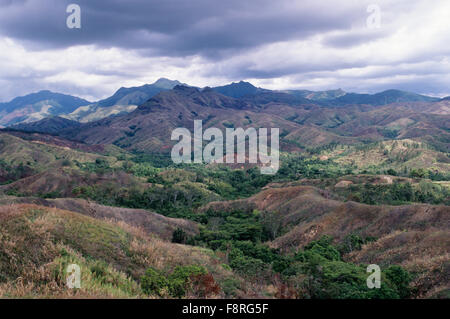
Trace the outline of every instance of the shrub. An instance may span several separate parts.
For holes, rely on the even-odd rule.
[[[240,288],[240,282],[236,279],[231,277],[226,279],[225,279],[222,284],[222,289],[224,293],[226,298],[231,298],[236,297],[237,293],[237,289],[238,291]]]
[[[393,169],[391,168],[387,170],[387,174],[388,174],[392,176],[396,176],[399,174]]]
[[[172,236],[172,242],[175,243],[185,243],[187,239],[187,235],[185,231],[183,229],[179,228],[175,229]]]
[[[329,260],[340,260],[341,258],[339,251],[332,245],[332,238],[329,236],[325,235],[317,241],[313,241],[306,246],[305,247],[305,251],[311,251],[311,252],[319,255]]]
[[[263,262],[262,260],[250,257],[244,255],[240,249],[233,248],[229,255],[230,264],[231,268],[241,275],[245,275],[251,277],[258,277],[264,274],[267,270],[268,265]]]
[[[170,273],[166,273],[153,268],[148,268],[144,275],[141,278],[141,288],[145,294],[163,296],[166,291],[171,297],[181,298],[185,296],[188,291],[205,297],[211,294],[216,293],[221,289],[219,287],[215,282],[212,276],[208,276],[208,272],[203,266],[193,265],[189,265],[185,266],[178,266]]]
[[[159,271],[153,268],[148,268],[144,275],[141,278],[141,285],[143,292],[149,295],[156,295],[161,296],[163,292],[163,289],[168,287],[168,281],[166,277]]]
[[[187,289],[192,285],[194,278],[200,275],[205,275],[208,273],[204,267],[196,265],[189,265],[187,266],[177,266],[174,270],[168,277],[168,287],[170,295],[174,297],[180,298],[185,296]]]
[[[411,292],[410,291],[409,284],[411,280],[411,276],[410,275],[406,270],[401,267],[397,265],[391,265],[385,272],[386,278],[388,279],[396,286],[398,294],[401,298],[407,298],[409,297]]]
[[[71,166],[71,161],[67,159],[64,159],[61,164],[64,168],[65,167]]]
[[[219,286],[215,281],[211,274],[202,274],[200,275],[193,276],[189,279],[192,280],[192,292],[195,297],[206,298],[210,296],[218,295],[221,290]]]

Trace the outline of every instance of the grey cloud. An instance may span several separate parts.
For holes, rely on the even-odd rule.
[[[42,89],[48,89],[88,97],[103,97],[110,92],[116,81],[135,79],[153,79],[153,72],[168,67],[176,68],[173,75],[186,70],[209,86],[211,78],[227,81],[286,78],[301,87],[303,83],[321,83],[316,89],[328,89],[327,85],[355,91],[376,91],[391,88],[398,88],[419,92],[449,92],[448,85],[447,67],[441,69],[437,61],[450,55],[450,47],[443,37],[441,45],[428,45],[412,51],[405,50],[409,43],[427,43],[429,34],[418,32],[428,27],[420,23],[421,11],[415,11],[415,5],[425,3],[421,0],[392,2],[379,0],[384,16],[381,30],[368,30],[365,26],[367,16],[366,7],[374,1],[288,0],[225,0],[108,0],[0,0],[0,39],[7,37],[24,46],[26,52],[66,48],[78,45],[94,45],[94,50],[106,48],[124,49],[111,67],[103,67],[101,51],[96,57],[86,57],[97,63],[64,66],[59,64],[53,68],[30,68],[26,75],[14,74],[20,68],[11,68],[5,63],[0,73],[1,99]],[[50,82],[42,80],[72,70],[107,79],[108,84],[96,83],[91,87],[77,85],[67,76]],[[281,52],[290,45],[266,49],[266,45],[281,42],[291,43],[297,40],[313,43],[316,36],[322,41],[314,48],[302,47],[302,50],[311,50],[311,54],[300,55],[296,60],[296,51]],[[82,28],[78,30],[66,28],[66,8],[69,3],[78,3],[82,11]],[[385,45],[397,29],[410,27],[412,32],[417,32],[417,38],[410,39],[398,47]],[[358,47],[374,41],[379,51],[366,53]],[[338,71],[362,68],[361,74],[344,75]],[[433,62],[422,66],[408,66],[427,61]],[[368,66],[380,66],[369,71],[363,69]],[[161,67],[147,66],[152,63],[161,63]],[[401,21],[396,25],[395,19],[405,19],[406,25]],[[179,79],[189,83],[189,78]],[[134,55],[127,60],[126,54]],[[314,59],[316,53],[321,59]],[[117,82],[117,88],[124,84]]]
[[[260,0],[250,1],[172,0],[132,1],[50,0],[46,1],[31,0],[7,5],[0,12],[0,31],[3,35],[22,40],[30,47],[37,49],[44,49],[50,47],[63,47],[79,44],[95,44],[99,46],[141,49],[148,54],[173,56],[200,55],[212,58],[221,57],[223,52],[228,53],[232,50],[238,51],[273,42],[304,38],[319,32],[348,29],[353,21],[365,18],[360,14],[362,6],[352,7],[326,7],[315,4],[311,1]],[[82,29],[68,29],[65,24],[67,15],[65,8],[72,1],[80,5],[82,12]]]
[[[347,48],[370,42],[390,35],[390,30],[384,29],[370,29],[366,28],[364,29],[350,31],[340,34],[325,36],[322,43],[327,46],[339,48]]]

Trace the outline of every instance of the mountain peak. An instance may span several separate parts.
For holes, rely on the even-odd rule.
[[[242,81],[238,82],[233,82],[230,84],[213,88],[213,90],[227,96],[238,98],[248,95],[252,95],[257,93],[260,90],[252,84],[248,82]]]
[[[172,80],[165,78],[160,78],[152,84],[154,86],[160,88],[167,89],[171,89],[175,87],[177,85],[184,85],[184,84],[176,80]]]

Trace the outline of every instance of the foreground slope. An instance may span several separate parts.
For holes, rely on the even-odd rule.
[[[122,222],[104,221],[69,211],[33,205],[0,206],[0,297],[126,297],[146,297],[138,282],[148,267],[159,269],[172,269],[177,265],[200,265],[206,268],[219,283],[234,275],[216,262],[213,253],[203,249],[164,242]],[[66,267],[73,263],[80,265],[82,272],[82,289],[71,290],[66,287]]]
[[[402,265],[414,274],[413,286],[417,297],[431,296],[437,293],[449,292],[450,286],[449,269],[450,265],[450,206],[416,205],[391,206],[381,205],[368,205],[352,202],[343,202],[332,199],[332,193],[309,186],[294,186],[272,185],[261,192],[247,199],[232,201],[210,203],[200,209],[200,213],[208,211],[243,211],[254,210],[274,212],[281,222],[281,227],[275,239],[269,244],[288,253],[304,247],[309,243],[326,235],[332,236],[337,244],[345,245],[349,237],[357,235],[361,238],[374,238],[359,250],[350,247],[344,259],[358,263],[369,264],[379,264],[382,268],[394,264]]]

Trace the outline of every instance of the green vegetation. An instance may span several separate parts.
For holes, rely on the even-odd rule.
[[[190,241],[196,245],[203,245],[226,254],[231,268],[238,274],[251,280],[268,281],[278,278],[290,293],[289,297],[314,298],[407,298],[409,294],[409,287],[410,275],[402,268],[398,266],[388,268],[383,274],[383,284],[381,289],[369,290],[366,285],[367,274],[365,265],[356,265],[343,260],[342,255],[361,249],[363,245],[376,239],[368,238],[363,239],[354,234],[347,236],[343,242],[336,246],[332,244],[332,238],[326,236],[305,246],[302,250],[292,254],[282,254],[279,250],[270,248],[263,243],[270,237],[268,229],[264,227],[262,214],[256,211],[247,213],[237,211],[226,213],[207,211],[203,216],[204,227],[199,235]],[[279,291],[284,289],[280,286]]]
[[[414,186],[407,182],[403,183],[396,182],[392,184],[376,185],[370,184],[352,185],[348,188],[349,189],[341,193],[346,193],[349,199],[360,202],[372,205],[383,204],[397,205],[414,202],[450,205],[450,190],[443,186],[433,183],[425,181],[421,181],[420,183]]]
[[[185,266],[177,266],[170,273],[151,268],[149,267],[141,279],[141,286],[144,293],[165,297],[169,296],[176,298],[180,298],[184,297],[188,294],[204,298],[210,296],[208,295],[216,294],[220,291],[220,287],[214,282],[214,280],[204,267],[196,265],[189,265]]]
[[[166,216],[188,219],[197,223],[193,232],[179,223],[165,232],[163,241],[140,237],[139,231],[87,218],[79,214],[63,212],[54,213],[38,210],[28,211],[13,221],[1,224],[0,243],[0,264],[5,270],[0,277],[0,296],[14,296],[18,292],[2,285],[22,275],[10,260],[24,260],[22,267],[36,271],[43,265],[51,265],[51,274],[37,282],[56,285],[61,294],[66,266],[70,263],[77,263],[87,270],[83,275],[86,289],[102,296],[124,297],[203,298],[216,296],[241,298],[251,296],[286,298],[406,298],[420,296],[415,280],[423,278],[420,269],[413,273],[395,264],[396,253],[383,265],[381,289],[367,289],[366,259],[354,257],[372,245],[379,245],[377,253],[382,254],[384,241],[366,235],[350,222],[343,235],[338,237],[329,224],[336,220],[324,218],[323,234],[333,234],[336,238],[314,234],[314,229],[300,228],[341,205],[345,209],[355,207],[357,214],[363,205],[369,211],[361,210],[361,225],[369,218],[371,206],[342,202],[353,201],[371,205],[404,205],[415,203],[450,205],[448,157],[421,143],[410,140],[369,143],[347,146],[333,142],[316,148],[305,148],[303,153],[281,154],[281,167],[275,175],[262,175],[258,167],[235,169],[225,165],[174,165],[167,155],[132,154],[113,150],[116,154],[106,156],[90,153],[79,158],[66,149],[52,157],[48,145],[27,146],[46,150],[43,160],[52,164],[45,171],[39,162],[33,160],[29,152],[23,152],[26,162],[12,155],[0,160],[0,181],[3,194],[18,197],[34,196],[42,198],[76,197],[90,200],[104,205],[151,210]],[[22,178],[46,172],[58,172],[51,181],[63,185],[56,190],[43,188],[49,181],[49,177],[18,183]],[[420,237],[414,230],[406,231],[400,228],[398,236],[405,241]],[[308,239],[290,234],[297,226],[302,233],[313,233]],[[223,207],[206,209],[205,204],[220,200]],[[284,188],[293,191],[279,196],[275,190]],[[275,209],[269,205],[260,207],[261,202],[276,202]],[[383,136],[393,134],[396,130],[382,130]],[[442,234],[437,232],[432,235],[441,238]],[[35,278],[24,277],[35,283]],[[292,241],[282,243],[285,237]],[[132,136],[136,128],[130,127]],[[21,237],[11,236],[17,232]]]

